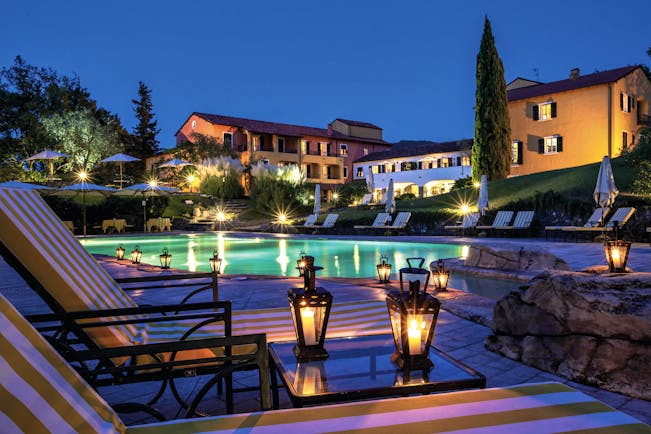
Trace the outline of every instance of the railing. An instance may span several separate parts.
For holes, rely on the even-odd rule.
[[[651,116],[638,113],[638,125],[642,125],[651,126]]]

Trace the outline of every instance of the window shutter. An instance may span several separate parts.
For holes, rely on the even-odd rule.
[[[518,141],[517,144],[517,159],[516,164],[520,165],[521,164],[523,163],[523,154],[522,156],[523,150],[523,143],[522,141]]]
[[[538,105],[534,105],[533,108],[533,120],[539,120],[539,109]]]
[[[557,116],[557,104],[558,103],[554,102],[552,103],[551,104],[551,117],[554,118]]]
[[[456,165],[459,166],[463,165],[462,164],[460,155],[458,158],[457,156],[457,161]]]
[[[628,98],[628,104],[629,110],[630,112],[633,107],[633,100],[632,96],[629,95]]]
[[[557,136],[557,152],[561,152],[563,151],[562,138],[560,135],[558,138]]]
[[[624,109],[623,98],[624,97],[623,93],[620,93],[620,110],[623,110]]]
[[[539,138],[538,141],[538,153],[540,154],[544,154],[544,138]]]

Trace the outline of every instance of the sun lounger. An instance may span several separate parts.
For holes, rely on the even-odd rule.
[[[409,221],[411,216],[411,212],[401,212],[397,214],[396,219],[390,225],[378,226],[373,227],[373,229],[377,229],[389,231],[401,231],[405,229]]]
[[[635,208],[631,207],[623,207],[617,209],[610,217],[607,223],[601,227],[566,227],[561,230],[566,234],[573,235],[576,239],[577,235],[596,234],[607,232],[611,232],[622,227],[632,216],[635,212]]]
[[[534,215],[534,211],[519,211],[516,215],[512,225],[508,226],[498,226],[494,228],[496,231],[500,231],[504,233],[510,233],[523,232],[529,230],[533,221]]]
[[[390,215],[391,214],[384,212],[382,212],[377,214],[376,218],[370,226],[366,225],[355,225],[354,228],[357,229],[371,229],[373,228],[385,226],[389,219]]]
[[[607,216],[610,211],[610,208],[602,208],[600,207],[595,209],[591,216],[587,220],[583,227],[602,227],[605,221],[605,217]],[[549,235],[562,234],[563,229],[573,227],[575,226],[569,226],[565,225],[563,226],[545,226],[545,232],[546,238],[549,238]]]
[[[364,205],[368,205],[371,203],[372,199],[372,194],[364,194],[361,200],[361,204]]]
[[[2,392],[0,404],[0,417],[6,432],[127,433],[125,434],[240,432],[324,432],[328,431],[385,432],[427,432],[435,428],[441,431],[471,429],[475,431],[490,430],[494,432],[540,432],[605,430],[620,433],[651,433],[651,428],[632,417],[611,408],[597,400],[560,383],[525,384],[517,386],[348,403],[306,408],[301,408],[144,424],[127,427],[114,410],[78,375],[4,298],[0,297],[0,327],[4,336],[0,341]]]
[[[324,228],[330,228],[334,227],[335,224],[339,216],[339,215],[335,213],[332,213],[327,215],[325,221],[324,219],[324,223],[319,227]]]
[[[508,226],[511,221],[513,217],[513,211],[498,211],[493,221],[492,225],[480,225],[476,226],[476,230],[480,231],[481,230],[489,230],[487,231],[493,230],[499,227],[504,227]]]
[[[318,215],[316,214],[312,214],[307,217],[303,226],[307,228],[311,228],[317,226],[316,223]]]
[[[444,226],[445,231],[467,230],[474,229],[476,226],[480,216],[476,211],[475,213],[469,213],[463,216],[462,225],[456,225]]]

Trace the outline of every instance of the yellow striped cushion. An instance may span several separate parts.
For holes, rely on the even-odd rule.
[[[69,433],[113,433],[124,432],[126,428],[117,415],[111,409],[52,348],[40,335],[14,308],[7,300],[0,296],[0,391],[0,433]]]
[[[378,433],[429,433],[458,432],[484,434],[569,432],[622,434],[631,433],[651,433],[651,428],[632,417],[619,412],[588,396],[562,384],[556,383],[542,383],[533,385],[478,390],[343,404],[224,416],[186,421],[176,421],[129,427],[127,434],[174,434],[238,432],[246,433],[335,432]]]
[[[137,306],[127,294],[122,291],[112,278],[95,260],[36,192],[25,190],[0,189],[0,239],[4,244],[57,302],[67,311],[92,310]],[[89,331],[89,334],[99,346],[112,346],[125,345],[139,341],[141,333],[137,326],[129,325]]]

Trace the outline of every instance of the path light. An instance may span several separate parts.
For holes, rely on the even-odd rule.
[[[381,255],[381,262],[376,266],[379,282],[380,283],[390,283],[390,278],[392,266],[388,261],[388,255]]]
[[[445,268],[443,259],[438,259],[436,269],[432,272],[433,276],[435,285],[437,291],[447,291],[447,288],[450,272],[449,270]]]
[[[212,273],[216,274],[220,274],[221,270],[222,260],[219,256],[217,250],[213,250],[213,255],[209,260],[210,270],[211,268]]]
[[[294,350],[295,355],[299,361],[319,360],[327,358],[328,354],[324,347],[325,336],[333,298],[329,292],[322,288],[315,288],[315,273],[323,267],[314,266],[314,256],[305,256],[304,283],[302,288],[293,288],[288,291],[288,298],[297,340]]]
[[[142,252],[139,250],[139,246],[137,244],[134,249],[130,252],[132,263],[136,264],[140,263],[140,261],[142,256]]]
[[[426,292],[430,272],[422,268],[425,258],[407,258],[408,267],[400,269],[400,291],[393,291],[389,293],[386,299],[396,351],[391,359],[402,368],[419,369],[428,369],[433,365],[428,357],[441,302]],[[420,261],[417,267],[413,266],[412,261]],[[407,282],[408,290],[404,291],[404,282]]]
[[[163,250],[161,255],[159,255],[161,267],[163,269],[169,269],[172,258],[172,254],[169,254],[168,248],[165,247]]]
[[[125,255],[125,250],[122,245],[119,245],[118,249],[117,247],[116,250],[116,259],[119,260],[123,260]]]
[[[307,258],[305,251],[301,250],[300,255],[301,255],[299,259],[297,261],[297,267],[296,267],[299,272],[299,277],[304,277],[304,271],[306,264],[306,256]]]

